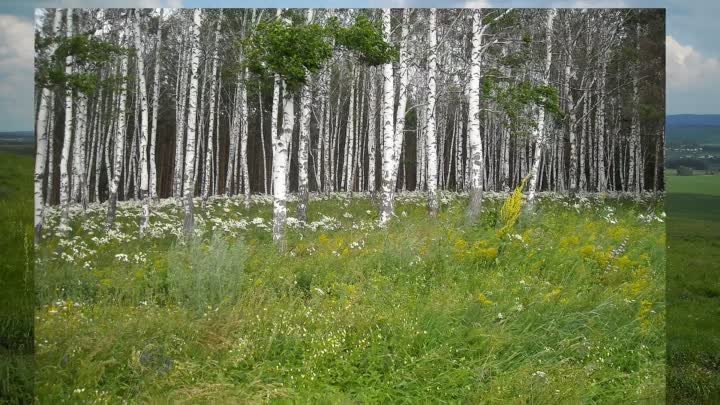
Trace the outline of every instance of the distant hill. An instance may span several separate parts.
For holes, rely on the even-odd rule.
[[[4,139],[13,138],[30,138],[34,137],[34,132],[32,131],[0,131],[0,138]]]
[[[666,123],[667,127],[688,126],[703,126],[701,127],[709,126],[716,127],[720,126],[720,114],[679,114],[675,115],[666,115]]]
[[[704,115],[686,114],[666,115],[666,144],[687,144],[710,145],[720,145],[720,114],[708,114]]]
[[[11,131],[9,132],[0,132],[0,151],[4,151],[19,154],[34,154],[34,144],[35,140],[33,131]]]

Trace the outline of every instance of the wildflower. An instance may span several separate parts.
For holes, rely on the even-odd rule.
[[[129,259],[127,254],[116,254],[115,256],[116,260],[124,262],[129,262]]]
[[[483,305],[491,305],[495,303],[489,299],[482,293],[479,293],[477,297],[478,302],[479,302]]]
[[[534,377],[541,378],[539,379],[544,379],[548,376],[547,375],[545,372],[541,371],[537,370],[539,371],[535,371],[532,375]]]

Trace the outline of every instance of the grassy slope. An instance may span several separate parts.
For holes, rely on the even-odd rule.
[[[668,391],[671,404],[717,404],[720,400],[720,323],[720,284],[718,278],[720,255],[720,176],[668,176],[666,205],[668,214],[668,328],[667,332],[669,369]]]
[[[0,152],[0,230],[0,254],[2,258],[0,262],[0,403],[27,403],[32,394],[32,330],[33,320],[32,290],[33,286],[32,273],[27,266],[32,253],[32,183],[33,161],[31,157]]]
[[[429,220],[421,198],[398,204],[399,217],[387,232],[373,228],[376,210],[367,199],[335,199],[310,203],[318,229],[289,230],[288,255],[277,255],[267,228],[271,214],[269,205],[255,205],[245,212],[238,200],[217,200],[197,219],[207,238],[212,224],[229,238],[188,248],[174,245],[172,233],[181,229],[181,209],[168,204],[153,216],[154,238],[136,239],[138,208],[121,208],[121,232],[107,236],[103,230],[104,211],[100,207],[74,222],[76,237],[70,245],[52,235],[46,243],[37,279],[38,394],[43,404],[59,403],[60,398],[144,401],[148,403],[311,403],[315,404],[370,403],[577,404],[662,403],[664,398],[664,224],[659,221],[641,222],[637,215],[655,210],[649,203],[592,202],[573,209],[573,201],[543,201],[536,216],[522,219],[513,238],[497,238],[493,222],[500,202],[487,202],[481,226],[463,226],[463,201],[448,202],[438,220]],[[218,289],[233,300],[220,303],[212,293]],[[627,250],[614,258],[611,252],[628,239]]]

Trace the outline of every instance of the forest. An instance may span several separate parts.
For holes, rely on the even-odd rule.
[[[149,201],[172,197],[189,201],[195,197],[273,194],[276,207],[276,240],[281,240],[286,195],[291,191],[307,202],[309,192],[370,192],[380,200],[381,222],[390,220],[395,190],[427,191],[429,212],[437,211],[437,190],[472,191],[479,203],[482,190],[508,191],[526,179],[530,200],[536,191],[638,192],[662,189],[664,89],[664,16],[662,10],[516,10],[446,9],[440,10],[264,9],[159,10],[49,9],[36,34],[37,150],[35,177],[36,228],[41,229],[43,206],[61,204],[67,211],[70,204],[109,201],[108,224],[113,222],[116,200],[143,200],[149,220]],[[192,232],[192,204],[187,204],[186,227]],[[305,220],[307,204],[300,204],[298,219]]]
[[[36,154],[34,176],[34,233],[35,397],[37,403],[309,403],[471,403],[475,404],[538,403],[665,403],[665,220],[664,201],[665,11],[660,9],[46,9],[36,14]]]

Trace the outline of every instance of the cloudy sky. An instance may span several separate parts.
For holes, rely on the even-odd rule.
[[[0,4],[0,131],[29,130],[33,129],[33,16],[35,7],[151,7],[235,7],[241,4],[245,7],[487,7],[663,7],[667,9],[667,114],[690,113],[720,113],[718,102],[720,98],[720,24],[716,21],[720,11],[720,1],[714,0],[593,0],[369,0],[155,0],[3,0]]]

